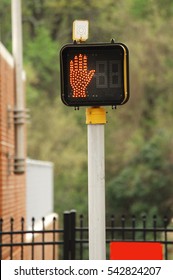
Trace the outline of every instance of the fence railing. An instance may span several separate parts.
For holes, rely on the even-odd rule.
[[[32,220],[32,224],[31,229],[25,229],[25,222],[24,218],[21,218],[20,225],[20,229],[15,229],[15,221],[12,217],[9,222],[9,230],[3,228],[4,221],[0,218],[0,259],[10,259],[12,260],[17,258],[22,260],[25,259],[29,259],[33,260],[36,259],[40,259],[45,260],[48,254],[50,259],[57,259],[57,248],[63,246],[64,242],[63,243],[63,238],[58,236],[63,234],[63,230],[56,228],[57,223],[57,219],[58,218],[54,217],[51,224],[51,228],[45,228],[45,218],[42,218],[42,224],[41,229],[36,229],[36,223],[34,217]],[[45,253],[49,250],[49,254]]]
[[[173,227],[169,226],[167,217],[163,217],[163,219],[157,218],[157,216],[153,216],[152,219],[150,218],[147,219],[147,216],[143,216],[139,219],[134,216],[129,217],[125,217],[123,214],[119,220],[117,220],[115,215],[110,216],[112,217],[107,217],[106,222],[107,220],[106,232],[107,254],[107,259],[109,259],[109,246],[110,242],[115,241],[146,242],[160,242],[163,246],[164,256],[164,260],[173,259]],[[75,249],[77,259],[83,259],[88,258],[88,228],[85,226],[86,222],[83,216],[81,214],[80,219],[79,226],[77,226],[75,232],[76,232],[75,241],[76,251]]]
[[[87,222],[81,214],[78,218],[76,211],[66,211],[64,214],[63,228],[60,229],[56,227],[57,221],[56,217],[53,218],[51,228],[47,229],[45,227],[45,221],[43,217],[42,222],[42,230],[35,229],[35,219],[32,220],[32,226],[30,230],[25,230],[25,222],[23,218],[21,220],[21,224],[20,229],[15,230],[15,222],[12,218],[9,223],[9,230],[3,227],[4,222],[0,218],[0,259],[8,258],[9,259],[48,259],[72,259],[88,259],[88,231]],[[164,260],[173,259],[173,227],[168,226],[168,220],[165,216],[162,220],[155,216],[151,219],[147,219],[144,215],[140,220],[133,216],[129,218],[122,216],[118,221],[114,215],[107,219],[106,235],[107,253],[107,259],[109,259],[109,245],[111,241],[124,241],[159,242],[163,245],[164,253]],[[18,252],[16,256],[15,252]]]

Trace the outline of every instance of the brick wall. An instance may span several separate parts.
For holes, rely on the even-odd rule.
[[[0,42],[0,217],[2,217],[4,221],[4,227],[5,231],[9,229],[9,223],[6,223],[5,221],[9,221],[10,217],[13,217],[15,221],[14,226],[14,230],[19,228],[21,216],[26,217],[25,186],[25,174],[14,174],[15,141],[15,129],[14,124],[13,111],[15,108],[15,87],[14,64],[12,57]],[[3,254],[3,259],[8,258],[9,254],[9,249],[4,249]],[[16,255],[15,258],[18,258],[17,251],[13,253]]]

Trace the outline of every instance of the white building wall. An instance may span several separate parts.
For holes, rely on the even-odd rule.
[[[27,220],[27,224],[28,228],[31,224],[31,220],[33,216],[34,217],[36,221],[37,221],[53,212],[54,205],[53,200],[53,165],[51,162],[47,162],[35,160],[27,159],[26,164],[26,206]]]

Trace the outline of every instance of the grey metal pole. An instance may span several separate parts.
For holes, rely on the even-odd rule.
[[[106,122],[104,109],[100,108],[91,108],[89,113],[91,118],[88,122],[88,185],[88,203],[89,225],[89,260],[106,260],[106,253],[105,214],[105,162],[104,139],[104,123]]]
[[[14,113],[14,117],[16,128],[16,145],[15,150],[16,148],[15,159],[15,169],[14,169],[16,173],[23,173],[25,170],[25,129],[24,124],[25,120],[24,95],[24,86],[22,77],[23,71],[23,62],[22,39],[22,30],[21,7],[21,0],[12,0],[12,6],[11,4],[12,10],[12,49],[13,54],[15,71],[16,93],[16,101]]]

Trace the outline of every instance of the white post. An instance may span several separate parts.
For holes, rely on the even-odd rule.
[[[23,173],[25,168],[25,139],[24,122],[25,118],[24,101],[24,94],[22,74],[23,70],[23,62],[22,39],[22,30],[21,7],[21,0],[12,0],[12,45],[15,69],[16,94],[16,101],[14,113],[14,117],[16,126],[16,145],[15,150],[16,148],[15,161],[15,172],[18,173]]]
[[[87,122],[88,126],[88,196],[89,230],[89,260],[106,260],[106,242],[105,231],[106,233],[105,224],[105,163],[104,140],[104,125],[105,121],[103,121],[105,113],[104,111],[101,111],[101,120],[100,122],[99,110],[103,108],[91,108],[89,114],[92,119]]]

